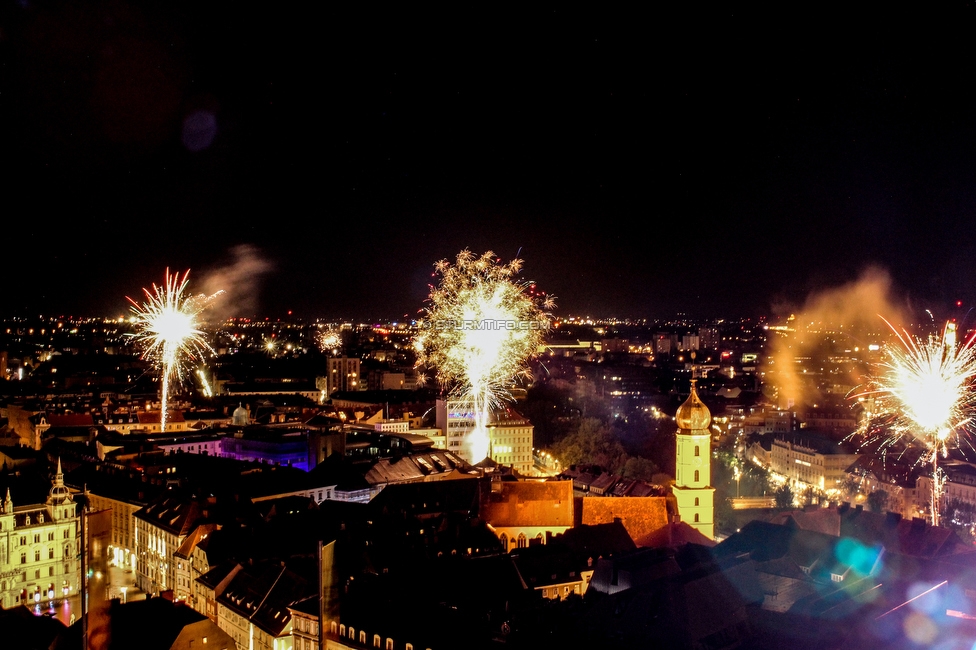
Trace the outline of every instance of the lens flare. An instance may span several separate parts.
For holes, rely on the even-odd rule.
[[[479,257],[464,249],[453,264],[444,259],[435,265],[435,277],[440,276],[439,284],[431,287],[425,318],[418,323],[420,332],[414,339],[418,366],[434,367],[439,382],[456,398],[471,402],[474,411],[475,427],[464,439],[464,455],[470,462],[478,462],[489,455],[487,425],[491,411],[510,397],[509,385],[520,377],[528,377],[527,360],[537,352],[548,328],[553,299],[537,289],[535,283],[516,280],[523,262],[517,258],[504,265],[490,250]]]
[[[938,466],[939,457],[947,457],[949,449],[967,445],[972,449],[968,434],[976,407],[976,394],[973,389],[976,374],[976,337],[958,345],[954,323],[947,324],[941,334],[920,338],[896,329],[886,322],[896,335],[896,342],[885,347],[887,360],[880,364],[877,377],[870,381],[866,390],[856,395],[867,407],[864,430],[860,431],[865,443],[876,447],[883,455],[897,446],[903,452],[913,445],[921,446],[923,451],[917,462],[931,464],[933,481],[932,508],[933,525],[937,525],[943,477]]]
[[[188,284],[189,270],[181,278],[178,274],[172,275],[166,268],[164,285],[153,284],[152,289],[143,289],[147,301],[141,305],[131,298],[133,318],[137,331],[132,335],[143,351],[142,356],[156,366],[161,374],[162,386],[161,411],[161,431],[166,429],[169,392],[171,380],[182,381],[184,374],[184,362],[214,353],[198,326],[198,316],[222,291],[209,296],[202,295],[185,297],[184,293]]]

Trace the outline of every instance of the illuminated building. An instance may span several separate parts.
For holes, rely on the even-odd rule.
[[[254,561],[234,573],[224,589],[215,599],[218,626],[233,638],[239,648],[251,650],[289,650],[292,646],[292,618],[289,608],[313,594],[317,587],[277,560]]]
[[[532,450],[534,426],[525,418],[511,408],[492,409],[486,428],[489,439],[489,457],[497,463],[511,467],[525,474],[529,473],[533,466]],[[436,401],[436,424],[444,433],[447,449],[469,462],[477,462],[481,459],[467,459],[464,439],[476,428],[475,409],[471,400],[460,400],[450,399]]]
[[[207,543],[212,533],[220,528],[214,523],[204,523],[195,527],[193,531],[186,537],[180,547],[173,552],[173,561],[176,567],[176,578],[174,592],[174,600],[185,601],[202,613],[206,614],[205,608],[197,605],[198,590],[194,588],[196,579],[209,572],[211,568],[207,550]]]
[[[360,360],[356,358],[339,357],[339,358],[327,358],[327,384],[326,391],[329,396],[338,391],[356,391],[361,390],[360,381]]]
[[[308,466],[308,433],[303,427],[273,427],[253,426],[223,437],[220,441],[220,456],[246,462],[259,462],[274,465],[289,466],[307,470]]]
[[[714,488],[710,486],[711,472],[710,431],[711,413],[698,396],[695,385],[697,380],[692,380],[690,395],[674,416],[678,427],[676,438],[676,474],[673,492],[677,501],[678,513],[682,521],[695,528],[709,539],[714,539]]]
[[[14,482],[8,485],[5,496],[0,503],[0,607],[9,608],[21,603],[44,603],[70,595],[75,595],[80,585],[80,520],[73,497],[64,484],[60,461],[46,501],[42,503],[15,505],[13,494],[26,500],[26,484]]]
[[[136,567],[136,556],[134,552],[135,532],[136,528],[134,514],[146,504],[128,500],[121,497],[116,498],[96,494],[94,490],[103,491],[99,488],[91,488],[87,494],[91,511],[112,510],[111,544],[108,548],[109,562],[117,566],[135,571]]]
[[[294,650],[316,650],[320,647],[319,620],[319,599],[317,595],[298,602],[288,607],[292,622],[292,640]]]
[[[494,409],[486,428],[489,436],[490,458],[501,465],[506,465],[525,475],[530,473],[534,464],[532,453],[534,427],[529,420],[511,408]]]
[[[168,493],[138,511],[134,515],[136,526],[135,546],[136,560],[136,585],[148,595],[175,589],[177,568],[173,555],[183,543],[201,516],[199,504],[183,495]]]
[[[476,426],[474,403],[468,400],[440,400],[436,401],[436,425],[445,433],[447,450],[451,451],[463,457],[467,462],[473,462],[464,456],[462,443],[466,435],[473,431]]]
[[[858,460],[860,454],[852,452],[848,445],[839,443],[817,432],[802,430],[777,435],[771,442],[769,470],[781,475],[791,482],[809,485],[821,491],[839,489],[847,476],[847,470]]]

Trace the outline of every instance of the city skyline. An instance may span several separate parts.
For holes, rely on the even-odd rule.
[[[847,13],[843,28],[829,15],[807,17],[817,35],[796,34],[792,9],[764,21],[756,9],[728,5],[712,14],[677,8],[644,13],[527,9],[517,15],[461,9],[450,16],[397,8],[377,18],[352,7],[330,13],[325,30],[294,15],[246,15],[229,6],[100,2],[83,8],[56,2],[5,7],[0,14],[5,36],[0,52],[8,71],[0,86],[9,119],[0,133],[8,156],[8,262],[14,275],[3,304],[8,314],[123,314],[127,301],[165,273],[189,271],[194,290],[225,289],[237,316],[407,318],[422,312],[436,262],[466,249],[524,260],[523,276],[559,298],[555,313],[627,317],[784,315],[819,294],[873,277],[888,277],[889,300],[914,310],[976,304],[972,191],[976,157],[971,80],[976,54],[968,36],[974,17],[966,6],[883,16]],[[938,37],[926,35],[923,24],[939,26]]]

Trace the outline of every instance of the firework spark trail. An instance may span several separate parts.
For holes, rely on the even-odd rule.
[[[502,265],[490,250],[479,257],[466,250],[458,254],[455,265],[444,259],[435,265],[435,276],[442,278],[438,286],[432,286],[425,318],[419,324],[421,331],[414,342],[418,355],[418,366],[429,366],[436,369],[438,379],[456,398],[473,403],[476,428],[465,437],[466,456],[473,463],[487,457],[489,450],[487,427],[490,412],[509,396],[507,388],[509,382],[528,375],[526,361],[536,353],[548,327],[552,298],[537,290],[534,283],[516,281],[522,262],[517,259]]]
[[[976,408],[976,393],[973,389],[976,376],[976,336],[960,345],[956,345],[954,325],[947,324],[941,335],[920,339],[903,330],[899,332],[886,321],[897,337],[898,345],[887,347],[888,360],[880,365],[881,372],[858,397],[874,399],[875,406],[865,419],[866,428],[862,433],[866,444],[875,444],[883,455],[900,443],[918,443],[924,449],[918,463],[931,463],[933,478],[932,509],[934,525],[938,525],[938,514],[942,480],[938,464],[939,456],[947,457],[949,448],[959,448],[965,443],[972,449],[968,436]]]
[[[141,305],[129,297],[137,331],[134,336],[143,350],[143,357],[158,367],[161,375],[162,383],[161,414],[161,430],[165,432],[167,417],[167,407],[171,380],[182,381],[185,361],[214,352],[198,327],[197,317],[222,291],[208,296],[202,295],[185,297],[184,293],[188,284],[189,270],[181,277],[177,274],[173,275],[166,269],[164,285],[153,284],[152,289],[143,289],[147,301]]]

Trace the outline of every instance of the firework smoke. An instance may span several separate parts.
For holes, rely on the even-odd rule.
[[[515,279],[523,264],[519,258],[503,265],[490,250],[479,257],[465,250],[458,254],[455,264],[443,259],[435,265],[435,276],[440,276],[440,284],[431,287],[425,318],[418,324],[421,331],[414,341],[418,356],[418,366],[434,367],[441,386],[448,387],[454,397],[471,402],[475,413],[475,429],[465,437],[465,456],[471,462],[478,462],[489,454],[489,444],[486,426],[492,409],[508,396],[509,383],[528,374],[526,361],[537,352],[549,323],[549,314],[554,302],[530,282],[520,282]]]
[[[222,320],[229,317],[249,316],[257,312],[260,279],[273,269],[273,265],[263,257],[257,248],[249,245],[240,245],[231,250],[232,260],[228,264],[206,272],[201,284],[206,295],[221,293],[222,297],[219,305],[215,305],[211,320]]]
[[[188,282],[189,270],[183,276],[173,275],[166,269],[164,285],[153,284],[152,289],[143,289],[147,301],[141,305],[129,297],[137,331],[133,336],[143,350],[143,357],[156,365],[160,372],[162,381],[161,416],[161,430],[165,432],[170,381],[182,381],[186,362],[213,351],[198,327],[197,317],[221,292],[210,295],[184,296]]]
[[[869,342],[880,342],[885,335],[883,325],[876,314],[889,314],[896,322],[904,322],[901,315],[907,310],[900,306],[891,298],[892,282],[886,271],[874,266],[866,270],[856,281],[810,295],[802,306],[777,305],[775,309],[781,313],[793,314],[787,327],[771,332],[769,340],[770,353],[763,366],[764,382],[774,391],[779,407],[788,409],[794,405],[815,404],[824,400],[823,387],[816,385],[817,375],[803,371],[809,369],[798,363],[797,359],[809,359],[821,353],[836,340],[848,347],[867,347]],[[833,379],[838,385],[834,393],[842,395],[863,381],[862,366],[852,363],[843,368],[843,373],[835,374]],[[841,349],[836,356],[854,356]]]

